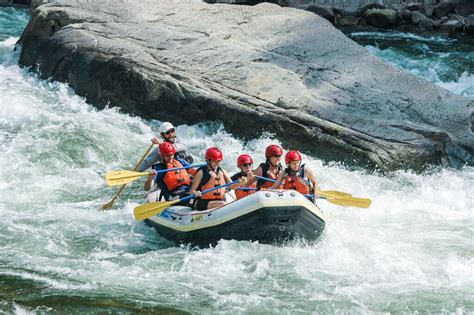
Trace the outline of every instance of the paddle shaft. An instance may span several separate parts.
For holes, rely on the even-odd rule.
[[[134,216],[136,220],[143,220],[159,214],[163,211],[168,208],[174,204],[191,199],[197,197],[193,194],[176,200],[163,202],[156,202],[142,205],[135,207],[134,212]],[[211,188],[202,192],[202,195],[215,190],[228,186],[235,184],[239,182],[239,180],[231,182]]]
[[[157,173],[161,173],[171,171],[185,169],[200,167],[208,165],[206,163],[202,163],[202,164],[191,165],[182,167],[173,168],[160,170],[156,171]]]
[[[238,190],[249,191],[253,190],[257,190],[257,188],[252,188],[240,187],[235,190]],[[305,197],[311,197],[311,198],[315,196],[312,194],[304,194]],[[327,199],[326,197],[320,196],[318,197],[321,199]]]
[[[186,169],[200,167],[207,165],[208,164],[203,163],[202,164],[192,165],[180,167],[165,169],[156,171],[157,174],[172,171]],[[134,174],[121,176],[120,175],[119,179],[124,179],[138,177],[139,177],[151,174],[149,173],[151,172],[135,172]]]
[[[212,191],[228,186],[235,184],[241,181],[237,180],[236,180],[231,182],[230,182],[226,184],[220,185],[206,190],[201,192],[201,195],[204,195]],[[192,194],[192,195],[185,197],[181,198],[180,201],[183,201],[191,199],[197,196],[194,195],[196,194]]]
[[[276,180],[261,176],[255,175],[255,177],[259,179],[264,180],[275,183],[277,182]]]
[[[101,209],[103,210],[110,209],[115,201],[120,195],[124,189],[126,185],[125,184],[121,186],[117,192],[107,204],[102,205]],[[136,171],[137,169],[143,161],[146,158],[153,147],[154,144],[152,143],[147,150],[140,160],[133,169],[133,171]]]

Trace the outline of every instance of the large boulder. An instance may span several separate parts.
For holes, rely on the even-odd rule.
[[[433,23],[431,19],[430,19],[420,12],[418,11],[414,12],[413,11],[410,17],[411,22],[413,25],[417,25],[422,30],[427,30],[433,27]]]
[[[435,6],[433,10],[433,16],[439,19],[446,16],[450,15],[450,14],[455,12],[456,7],[453,3],[449,2],[444,2],[446,3],[441,3]]]
[[[430,19],[433,15],[434,5],[433,0],[423,0],[422,5],[422,13],[428,17],[430,17]]]
[[[471,117],[474,103],[462,97],[388,65],[348,38],[324,19],[310,12],[264,3],[253,7],[206,3],[198,1],[115,2],[65,1],[43,3],[32,11],[32,17],[20,40],[22,46],[20,63],[39,73],[41,77],[67,82],[75,91],[97,107],[120,106],[122,110],[147,118],[192,123],[208,121],[223,122],[227,130],[244,138],[255,138],[264,131],[273,132],[287,147],[298,148],[324,159],[383,168],[424,168],[428,163],[456,166],[466,163],[474,165],[474,142]]]
[[[395,10],[387,9],[371,9],[366,12],[365,17],[366,23],[371,26],[379,28],[389,28],[395,26],[397,21],[397,13]]]
[[[357,16],[364,17],[366,16],[367,11],[375,9],[385,9],[387,8],[383,5],[378,3],[371,3],[361,7],[357,10]]]
[[[306,10],[314,13],[324,18],[333,23],[334,21],[334,12],[330,6],[322,5],[310,5],[303,8]]]
[[[466,32],[471,35],[474,34],[474,14],[472,14],[465,18],[466,26]]]

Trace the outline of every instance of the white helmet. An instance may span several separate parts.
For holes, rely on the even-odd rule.
[[[161,124],[159,129],[160,133],[165,133],[171,129],[174,129],[174,126],[169,122],[165,122]]]

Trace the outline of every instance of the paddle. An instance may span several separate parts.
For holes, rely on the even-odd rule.
[[[341,196],[335,196],[330,194],[326,194],[327,191],[319,191],[319,199],[324,199],[331,203],[341,206],[350,207],[348,206],[363,208],[368,208],[371,203],[371,199],[352,197],[352,195],[343,193]],[[240,187],[235,190],[245,190],[243,191],[257,190],[257,188],[250,188]],[[309,194],[305,194],[304,197],[313,197],[314,195]],[[331,193],[335,191],[328,191]]]
[[[367,208],[371,205],[371,200],[367,198],[360,198],[354,197],[350,194],[342,192],[331,190],[326,191],[318,191],[319,199],[325,199],[329,202],[342,206],[349,206],[363,208]],[[276,182],[276,180],[271,179],[264,177],[255,175],[258,179],[266,180],[272,182]],[[304,195],[311,197],[314,195]]]
[[[138,206],[134,208],[134,218],[137,220],[143,220],[151,217],[160,213],[167,208],[179,202],[195,198],[194,194],[175,200],[162,202],[155,202],[142,205]],[[215,190],[235,184],[240,182],[239,180],[235,180],[235,181],[202,191],[201,196]]]
[[[116,194],[112,197],[112,199],[101,207],[102,210],[110,209],[115,201],[119,196],[121,194],[125,187],[125,184],[123,184],[119,189]],[[140,165],[143,161],[148,155],[154,144],[152,143],[140,160],[137,164],[133,169],[135,171]]]
[[[318,199],[324,199],[331,203],[341,206],[345,207],[349,207],[368,208],[371,204],[371,200],[367,198],[349,197],[328,197],[320,195]],[[303,196],[308,197],[314,197],[314,195],[310,194],[306,194]]]
[[[111,171],[106,173],[106,179],[107,185],[112,186],[122,185],[134,181],[139,178],[151,174],[148,172],[140,172],[124,170],[120,170],[118,171]],[[162,173],[177,170],[192,168],[205,166],[207,164],[203,163],[203,164],[190,165],[185,167],[181,167],[165,169],[157,171],[157,173]]]

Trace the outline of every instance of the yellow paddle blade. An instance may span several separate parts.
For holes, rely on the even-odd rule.
[[[318,194],[321,196],[326,197],[341,198],[348,197],[352,197],[352,195],[348,193],[332,190],[326,190],[324,191],[318,191]]]
[[[134,218],[137,220],[143,220],[151,217],[160,213],[167,208],[181,201],[178,199],[176,200],[169,201],[163,202],[155,202],[142,205],[138,206],[134,208]]]
[[[326,197],[326,200],[331,203],[341,206],[347,207],[351,207],[368,208],[371,204],[371,200],[367,198],[347,197],[336,198],[330,197]]]
[[[124,170],[121,170],[117,171],[111,171],[106,173],[106,182],[108,186],[114,186],[123,185],[136,180],[137,179],[141,177],[150,174],[147,172],[139,172]]]

